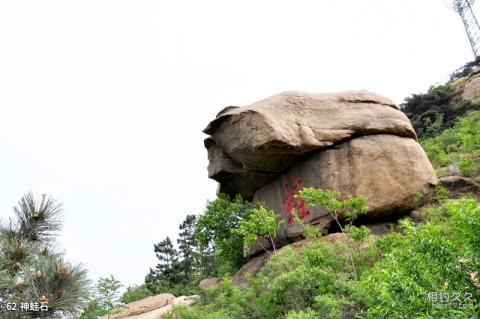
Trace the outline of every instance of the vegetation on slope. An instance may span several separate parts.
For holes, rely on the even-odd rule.
[[[480,208],[475,199],[469,197],[458,200],[448,200],[448,191],[439,186],[431,204],[421,208],[422,222],[416,223],[408,219],[401,221],[401,233],[392,233],[381,238],[373,237],[361,245],[353,239],[344,243],[329,244],[317,239],[307,246],[296,249],[285,247],[275,254],[257,275],[246,285],[235,287],[227,278],[221,285],[202,293],[203,298],[200,305],[193,309],[180,308],[176,310],[176,318],[191,319],[238,318],[281,318],[290,319],[335,318],[472,318],[479,311],[480,277],[478,271],[480,267]],[[480,112],[473,111],[436,136],[422,138],[421,142],[434,166],[439,171],[456,162],[463,176],[478,176],[480,131],[479,126]],[[349,261],[352,251],[359,275],[357,280]],[[325,198],[325,205],[336,205]]]
[[[430,138],[423,138],[420,141],[432,164],[436,169],[439,176],[450,174],[456,170],[463,176],[467,176],[474,177],[480,175],[480,111],[472,111],[465,118],[460,118],[453,127],[445,130],[438,136]],[[451,169],[447,168],[451,165]]]
[[[252,205],[239,197],[232,199],[224,195],[208,203],[204,213],[198,217],[189,215],[180,227],[178,248],[167,238],[153,246],[160,263],[147,276],[144,284],[128,290],[122,298],[125,302],[137,300],[151,294],[171,292],[177,295],[201,293],[202,299],[194,309],[177,308],[171,317],[178,319],[252,318],[263,319],[358,318],[473,318],[479,311],[480,280],[478,271],[480,267],[480,210],[478,202],[467,195],[459,200],[448,200],[449,194],[445,188],[439,187],[431,203],[420,209],[421,222],[405,219],[400,222],[400,231],[381,237],[369,236],[368,228],[348,226],[345,230],[346,240],[332,244],[322,241],[312,226],[304,225],[309,244],[299,248],[285,247],[275,252],[257,276],[250,278],[247,284],[234,287],[229,278],[245,261],[243,250],[275,235],[278,225],[271,212],[259,205]],[[478,61],[461,69],[452,75],[452,80],[457,82],[431,88],[428,92],[407,98],[402,108],[410,118],[420,137],[420,141],[439,176],[455,174],[478,179],[480,172],[480,111],[474,111],[480,104],[458,98],[459,86],[463,85],[462,77],[469,75],[478,65]],[[335,215],[336,209],[347,208],[340,203],[357,203],[339,200],[340,195],[326,190],[305,189],[301,193],[310,205],[320,205]],[[218,276],[226,278],[220,285],[201,292],[196,287],[202,278]]]
[[[451,74],[450,81],[445,84],[430,87],[426,93],[414,94],[406,98],[404,102],[400,105],[402,110],[409,118],[415,130],[420,138],[426,138],[438,135],[446,129],[452,127],[458,118],[465,115],[470,111],[480,109],[480,99],[469,100],[465,100],[461,98],[462,89],[474,71],[478,71],[480,64],[480,58],[465,65]]]
[[[446,202],[437,208],[446,217],[417,224],[406,220],[401,223],[403,233],[393,233],[381,238],[375,238],[361,245],[339,243],[331,244],[318,240],[301,248],[286,247],[277,252],[255,277],[246,285],[235,287],[226,278],[221,285],[204,292],[201,304],[193,309],[177,308],[177,315],[182,319],[245,318],[303,318],[471,318],[478,309],[480,286],[478,274],[480,252],[478,235],[480,231],[480,208],[474,199],[463,199],[459,201]],[[353,252],[360,276],[357,281],[349,260],[349,255]]]

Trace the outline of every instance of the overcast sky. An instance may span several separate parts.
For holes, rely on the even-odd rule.
[[[84,263],[92,279],[112,274],[126,285],[140,284],[150,268],[157,264],[152,245],[167,236],[176,237],[178,226],[187,214],[201,213],[207,200],[215,197],[216,183],[207,178],[207,154],[203,146],[203,129],[219,110],[228,105],[245,105],[285,90],[328,92],[355,89],[367,89],[389,97],[399,104],[407,95],[424,91],[473,57],[459,16],[447,8],[442,0],[259,1],[194,0],[159,1],[5,1],[0,1],[0,217],[6,217],[24,192],[47,193],[64,203],[64,229],[59,239],[70,260]]]

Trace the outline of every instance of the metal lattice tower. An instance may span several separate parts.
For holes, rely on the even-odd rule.
[[[480,26],[474,13],[472,7],[474,4],[475,0],[449,0],[448,3],[449,7],[456,11],[462,19],[473,52],[476,59],[480,55]]]

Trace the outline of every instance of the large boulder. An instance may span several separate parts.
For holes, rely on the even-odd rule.
[[[222,282],[222,278],[207,278],[201,280],[198,286],[201,289],[206,289],[217,286],[218,285]]]
[[[240,194],[249,200],[253,195],[254,190],[273,180],[276,176],[292,166],[299,158],[315,151],[332,146],[353,137],[374,134],[391,134],[416,140],[416,134],[408,119],[391,100],[367,91],[352,91],[329,94],[317,94],[291,91],[282,93],[268,98],[245,107],[230,107],[219,113],[216,119],[211,122],[204,131],[211,136],[205,140],[209,158],[209,177],[220,182],[220,191],[229,194]]]
[[[340,93],[322,94],[295,92],[285,92],[245,107],[229,107],[220,112],[204,131],[210,135],[205,141],[209,159],[208,176],[220,183],[219,191],[231,195],[239,194],[250,201],[261,202],[277,213],[279,220],[286,220],[276,239],[279,247],[302,239],[303,227],[294,220],[292,213],[296,209],[304,223],[319,227],[326,235],[334,219],[323,209],[305,207],[305,203],[294,197],[302,187],[313,187],[338,191],[346,196],[362,195],[367,198],[368,212],[360,218],[362,223],[374,223],[396,218],[413,210],[431,195],[438,181],[435,173],[425,153],[417,141],[417,137],[407,117],[388,99],[368,91],[349,91]],[[269,241],[265,242],[247,253],[251,255],[258,253],[261,246],[269,247]],[[251,264],[255,268],[262,260],[257,260]]]
[[[317,153],[307,159],[293,166],[287,171],[271,182],[256,191],[253,200],[265,203],[267,207],[284,216],[286,222],[278,235],[279,240],[298,237],[303,232],[303,228],[296,224],[291,218],[291,212],[292,204],[300,208],[299,202],[287,204],[301,187],[311,187],[327,189],[338,191],[347,196],[352,195],[362,195],[366,197],[369,209],[365,219],[374,220],[381,219],[386,216],[397,215],[411,211],[419,205],[421,200],[428,197],[437,183],[437,177],[425,153],[419,144],[413,139],[389,135],[381,134],[359,137]],[[308,209],[308,214],[305,207],[304,222],[309,224],[316,225],[326,232],[333,220],[326,210],[320,209]]]

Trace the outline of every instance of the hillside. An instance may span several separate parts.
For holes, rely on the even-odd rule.
[[[480,74],[474,63],[456,71],[450,83],[431,88],[426,94],[413,94],[400,106],[408,118],[389,100],[373,93],[362,91],[320,95],[297,92],[285,92],[242,108],[227,108],[205,130],[210,136],[204,141],[209,153],[209,177],[220,181],[220,190],[227,193],[208,203],[202,215],[189,215],[181,225],[177,250],[168,237],[154,246],[160,264],[147,275],[143,285],[128,291],[122,298],[128,303],[152,294],[164,299],[165,293],[201,295],[193,306],[170,303],[159,310],[151,310],[138,318],[200,319],[427,318],[477,318],[480,310],[480,207],[478,202],[480,190],[480,110]],[[114,318],[137,318],[132,315],[135,302]],[[309,117],[298,117],[302,108],[311,113]],[[300,131],[288,131],[294,121]],[[252,131],[252,135],[244,134],[245,127]],[[81,319],[95,318],[87,313]],[[271,108],[281,104],[283,109]],[[418,143],[413,128],[419,136]]]
[[[244,318],[285,318],[289,319],[342,318],[471,318],[478,309],[480,282],[478,275],[479,261],[480,207],[472,195],[478,199],[478,186],[459,194],[456,186],[450,189],[440,186],[434,195],[427,203],[399,222],[398,231],[382,237],[370,235],[368,230],[360,228],[348,235],[346,240],[341,236],[329,235],[321,239],[312,238],[300,245],[287,246],[273,255],[259,271],[242,286],[234,286],[227,277],[220,285],[203,292],[202,303],[192,310],[180,307],[177,311],[183,319]],[[462,168],[460,173],[478,179],[480,128],[480,112],[476,111],[459,119],[455,125],[438,136],[430,138],[423,138],[421,142],[437,171],[443,171],[452,159],[458,159]],[[357,280],[349,261],[350,253],[354,256],[358,274]]]

